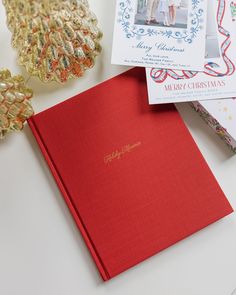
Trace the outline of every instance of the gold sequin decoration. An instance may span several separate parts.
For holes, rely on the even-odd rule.
[[[96,56],[101,52],[100,41],[102,34],[97,25],[97,19],[95,15],[89,8],[87,0],[43,0],[39,1],[35,0],[3,0],[6,9],[8,26],[13,35],[12,40],[12,46],[18,50],[18,60],[19,64],[25,66],[27,71],[30,75],[37,76],[44,82],[56,81],[64,83],[71,78],[77,78],[83,75],[84,71],[94,66]]]
[[[0,71],[0,139],[4,138],[7,134],[13,131],[17,131],[22,130],[25,122],[28,118],[32,116],[34,112],[30,102],[31,97],[32,98],[33,94],[32,90],[27,88],[25,84],[24,78],[21,76],[16,76],[12,77],[9,70],[4,69]]]

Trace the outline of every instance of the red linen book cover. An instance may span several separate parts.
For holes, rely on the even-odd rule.
[[[214,222],[231,213],[232,209],[198,149],[180,116],[173,105],[148,106],[145,72],[142,68],[135,68],[35,116],[29,120],[29,124],[52,172],[67,204],[78,226],[104,280],[109,279]]]

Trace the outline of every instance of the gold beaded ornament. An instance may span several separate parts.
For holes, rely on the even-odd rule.
[[[33,94],[32,90],[26,87],[24,79],[22,76],[16,76],[12,77],[9,70],[4,69],[0,71],[0,139],[4,138],[7,134],[13,131],[18,131],[23,129],[23,126],[26,120],[33,115],[34,112],[30,102],[31,97],[32,98]]]
[[[3,0],[6,9],[8,26],[13,35],[12,38],[12,46],[18,50],[18,60],[19,64],[24,66],[30,75],[37,76],[44,82],[56,81],[64,83],[71,78],[77,78],[83,75],[84,71],[94,66],[96,56],[101,52],[100,41],[102,34],[97,25],[97,19],[94,13],[89,8],[88,0]]]

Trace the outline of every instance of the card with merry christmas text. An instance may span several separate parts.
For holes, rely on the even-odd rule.
[[[205,39],[207,12],[207,1],[203,0],[122,0],[117,0],[114,33],[113,40],[112,63],[121,65],[147,67],[152,67],[199,71],[204,69]]]
[[[205,56],[205,62],[204,71],[200,72],[182,70],[180,71],[152,68],[146,69],[149,97],[149,104],[176,102],[205,100],[236,97],[236,61],[235,57],[236,47],[235,30],[236,24],[232,16],[232,2],[225,0],[208,0],[208,9],[207,26]]]

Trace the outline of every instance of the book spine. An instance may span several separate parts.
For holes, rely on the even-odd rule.
[[[54,162],[51,157],[45,144],[35,123],[34,118],[29,118],[28,123],[37,141],[43,155],[51,171],[58,186],[67,205],[76,223],[92,256],[103,279],[105,282],[111,278],[102,261],[91,238],[90,237],[79,214],[79,213],[75,207],[68,191],[62,180]]]

